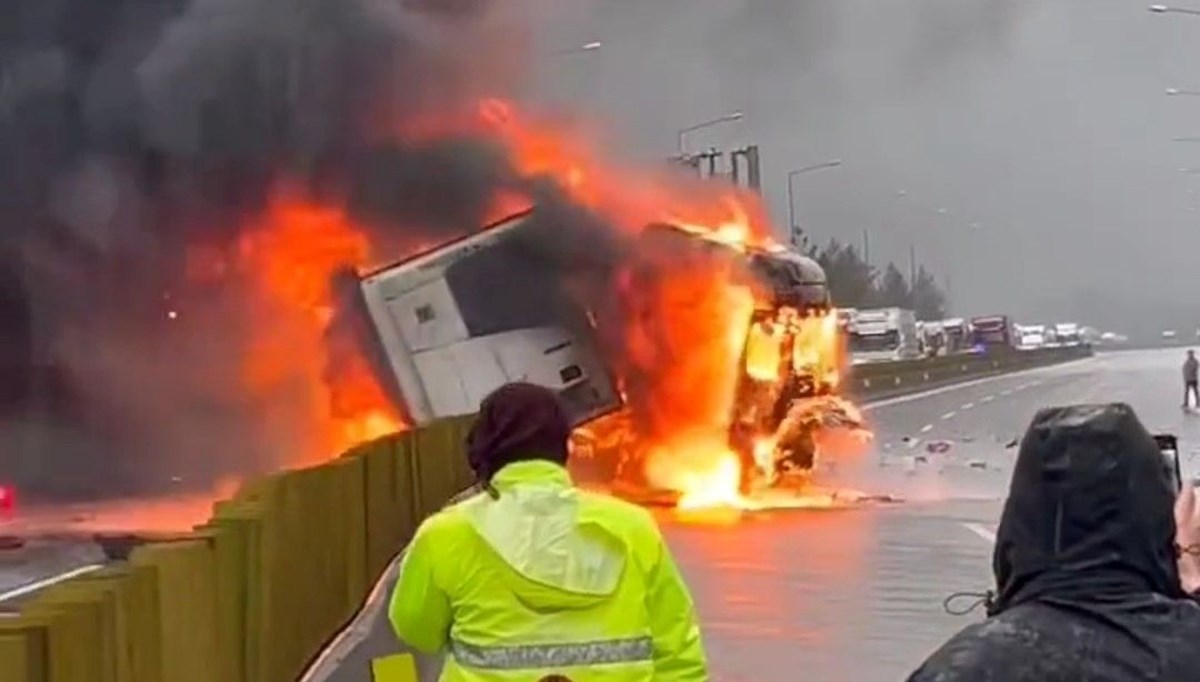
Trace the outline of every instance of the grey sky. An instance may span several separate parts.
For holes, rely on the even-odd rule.
[[[1173,136],[1200,135],[1200,98],[1166,97],[1164,87],[1200,87],[1200,75],[1191,68],[1200,52],[1200,17],[1150,14],[1142,3],[1126,0],[841,0],[837,2],[800,0],[533,0],[545,20],[538,35],[546,51],[599,39],[606,45],[598,52],[551,59],[540,68],[541,91],[552,101],[574,101],[615,126],[623,143],[646,154],[670,154],[678,127],[733,110],[745,111],[745,121],[693,135],[692,146],[756,142],[763,147],[767,198],[781,228],[787,223],[785,171],[838,156],[845,167],[797,179],[797,210],[805,227],[822,242],[831,237],[861,243],[864,228],[870,232],[872,260],[907,261],[909,245],[915,245],[918,260],[949,279],[956,313],[1004,312],[1049,320],[1071,317],[1131,332],[1167,325],[1189,330],[1200,322],[1193,274],[1200,249],[1200,193],[1200,177],[1181,174],[1179,167],[1200,164],[1200,145],[1172,143]]]

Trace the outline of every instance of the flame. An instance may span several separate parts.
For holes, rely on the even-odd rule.
[[[628,409],[589,426],[583,437],[589,454],[610,445],[620,448],[652,486],[677,491],[681,510],[720,507],[758,509],[765,503],[744,493],[748,474],[771,479],[788,429],[816,427],[821,432],[862,421],[852,404],[835,397],[844,357],[836,314],[810,315],[775,305],[747,271],[745,254],[753,249],[778,248],[758,196],[714,181],[698,187],[663,172],[641,172],[608,164],[587,141],[596,138],[527,117],[504,99],[486,99],[467,109],[400,121],[384,133],[416,141],[468,135],[485,137],[503,150],[520,177],[554,182],[575,202],[636,239],[650,223],[671,224],[683,234],[701,238],[725,255],[662,253],[650,249],[617,278],[622,320],[617,374]],[[339,326],[335,275],[408,256],[388,251],[340,207],[283,187],[232,247],[192,246],[187,263],[188,276],[200,280],[238,279],[247,285],[256,320],[241,361],[243,386],[254,399],[268,402],[282,395],[301,408],[276,417],[283,428],[304,423],[306,431],[297,463],[318,462],[362,441],[407,427],[392,405],[356,339]],[[748,459],[731,443],[730,430],[762,413],[749,408],[748,395],[776,395],[787,376],[803,375],[834,392],[826,398],[794,403],[778,430],[755,425]],[[509,184],[492,196],[490,217],[498,219],[531,206],[535,198]],[[820,504],[827,496],[794,497],[788,504]],[[823,450],[840,449],[842,444],[823,437],[817,439]]]
[[[249,339],[240,359],[242,387],[253,399],[277,405],[278,410],[266,412],[270,433],[302,432],[299,443],[291,443],[298,451],[285,454],[286,465],[303,465],[324,461],[357,444],[404,428],[403,420],[391,405],[353,337],[337,327],[334,276],[345,269],[366,267],[372,260],[372,247],[367,236],[340,210],[310,202],[288,189],[280,189],[268,207],[238,239],[223,250],[197,244],[188,254],[188,274],[192,281],[234,278],[245,290],[243,294],[250,309]]]

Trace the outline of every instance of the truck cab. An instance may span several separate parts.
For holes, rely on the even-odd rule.
[[[912,310],[897,308],[859,310],[855,317],[853,331],[850,335],[850,348],[853,362],[857,364],[915,359],[920,357],[921,351],[915,315]]]
[[[1005,315],[992,315],[972,318],[970,322],[971,332],[971,344],[972,352],[979,353],[1004,352],[1016,348],[1016,328],[1009,317]]]
[[[969,350],[970,343],[970,330],[968,322],[962,318],[948,318],[940,321],[945,343],[945,354],[957,354]]]
[[[1074,347],[1082,345],[1083,341],[1080,328],[1077,323],[1059,323],[1054,325],[1055,336],[1058,344],[1064,347]]]
[[[1017,325],[1018,337],[1018,347],[1023,350],[1030,350],[1042,348],[1047,345],[1046,329],[1044,325]]]

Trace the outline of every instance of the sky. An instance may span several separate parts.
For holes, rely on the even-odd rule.
[[[765,197],[781,230],[788,221],[787,171],[838,157],[843,166],[795,178],[795,212],[812,239],[862,243],[866,233],[873,263],[908,262],[910,251],[949,288],[955,315],[1007,313],[1029,323],[1073,319],[1137,336],[1200,327],[1196,302],[1200,251],[1200,176],[1180,173],[1182,167],[1200,166],[1200,145],[1172,142],[1176,136],[1200,135],[1200,97],[1167,97],[1165,87],[1200,88],[1200,74],[1190,68],[1200,54],[1200,16],[1154,14],[1136,0],[537,0],[528,0],[538,20],[536,41],[545,55],[536,73],[536,91],[544,101],[576,107],[612,130],[610,143],[633,154],[667,156],[673,152],[679,128],[737,110],[744,119],[689,136],[692,148],[757,144],[762,149]],[[554,54],[595,40],[603,48],[580,54]]]

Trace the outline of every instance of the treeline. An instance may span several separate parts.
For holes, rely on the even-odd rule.
[[[822,248],[809,246],[808,255],[818,261],[825,270],[834,302],[838,307],[855,308],[901,307],[914,310],[919,320],[939,320],[946,317],[947,301],[946,295],[938,285],[934,276],[922,266],[917,268],[914,282],[910,283],[903,271],[893,263],[888,263],[881,273],[867,262],[855,246],[842,244],[834,239]]]

